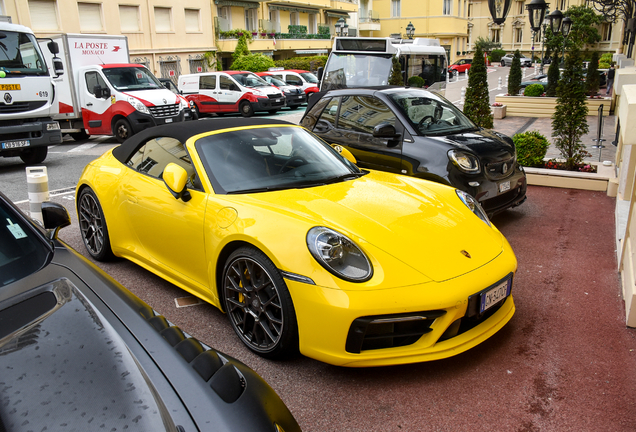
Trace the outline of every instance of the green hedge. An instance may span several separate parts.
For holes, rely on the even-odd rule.
[[[544,167],[544,159],[550,144],[546,137],[537,131],[530,131],[514,135],[513,139],[517,152],[517,159],[519,164],[526,167]]]
[[[411,76],[408,80],[408,85],[413,87],[417,87],[422,88],[425,84],[425,80],[422,78],[418,76]]]
[[[277,60],[274,62],[276,67],[282,67],[286,69],[297,69],[311,71],[316,71],[320,67],[324,67],[327,60],[327,56],[326,55],[322,56],[304,57],[299,57],[283,60]]]
[[[502,57],[507,53],[504,50],[500,49],[493,49],[490,53],[489,57],[491,62],[500,62]]]
[[[243,55],[237,58],[232,64],[230,68],[232,70],[244,70],[254,72],[262,72],[266,71],[270,68],[275,66],[274,61],[269,57],[259,53],[257,54]]]
[[[542,95],[545,91],[545,87],[541,84],[535,83],[537,84],[532,84],[524,88],[524,96],[537,97]]]

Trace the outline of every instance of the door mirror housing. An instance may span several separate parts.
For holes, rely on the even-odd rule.
[[[386,123],[382,123],[374,127],[373,134],[374,138],[383,138],[391,140],[395,140],[400,138],[402,134],[398,134],[395,128],[392,124]]]
[[[43,202],[41,209],[44,227],[48,230],[52,230],[50,234],[50,238],[55,240],[60,229],[65,227],[71,225],[71,220],[68,212],[65,207],[57,203],[51,202]]]
[[[60,76],[64,74],[64,69],[63,62],[60,58],[56,57],[55,56],[52,60],[54,72],[56,76]]]
[[[102,99],[106,99],[110,97],[111,95],[110,88],[106,87],[104,88],[100,86],[96,86],[93,88],[93,92],[96,98]]]
[[[191,197],[189,192],[187,189],[186,184],[188,180],[188,175],[184,168],[174,163],[169,163],[164,170],[162,176],[163,180],[171,194],[177,199],[181,199],[185,202],[189,201]]]
[[[351,163],[356,164],[357,162],[354,155],[347,149],[337,144],[331,144],[331,147],[339,153],[346,159],[351,162]]]

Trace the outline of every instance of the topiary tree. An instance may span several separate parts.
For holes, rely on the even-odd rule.
[[[581,83],[583,79],[582,63],[579,49],[575,47],[570,50],[566,58],[565,67],[557,88],[557,105],[552,118],[552,126],[555,145],[559,150],[563,159],[565,159],[565,169],[570,170],[575,170],[589,154],[582,143],[580,138],[590,130],[586,119],[588,112],[585,90]]]
[[[520,165],[527,167],[543,167],[544,163],[544,159],[550,144],[546,137],[541,134],[537,131],[529,131],[513,135],[513,141],[515,145],[517,154],[517,160]]]
[[[239,57],[233,62],[231,66],[231,70],[242,70],[254,72],[261,72],[266,71],[270,68],[275,66],[274,62],[271,58],[260,53],[255,54],[244,55]]]
[[[532,84],[528,86],[524,89],[524,96],[534,97],[538,97],[542,95],[543,94],[545,90],[543,85],[538,83],[534,84]]]
[[[239,36],[237,44],[235,50],[232,55],[233,60],[235,61],[241,56],[248,55],[252,54],[251,53],[248,48],[247,43],[247,38],[245,34],[241,34],[243,35]]]
[[[408,85],[413,87],[417,87],[422,88],[425,84],[425,80],[419,76],[415,75],[417,76],[411,76],[408,80]]]
[[[587,71],[586,77],[585,86],[586,93],[590,96],[595,96],[599,90],[600,84],[598,68],[599,62],[599,55],[597,51],[594,51],[592,54]]]
[[[493,49],[490,53],[490,58],[491,62],[496,63],[500,62],[502,57],[507,53],[503,50],[501,49]]]
[[[521,89],[521,84],[522,74],[520,60],[521,55],[519,51],[520,50],[516,50],[514,55],[509,74],[508,85],[508,94],[513,96],[518,95]]]
[[[404,81],[398,57],[394,55],[392,58],[392,67],[391,72],[388,83],[390,85],[395,85],[402,86],[404,85]]]
[[[469,73],[468,85],[466,90],[463,111],[476,125],[485,128],[493,128],[493,116],[491,112],[487,79],[487,72],[484,60],[483,51],[477,45]]]
[[[554,51],[547,75],[548,80],[548,84],[546,88],[546,96],[551,97],[555,97],[557,94],[557,87],[560,75],[560,72],[558,63],[559,61],[558,52]]]

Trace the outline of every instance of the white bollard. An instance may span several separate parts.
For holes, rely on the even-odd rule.
[[[43,223],[43,219],[41,211],[42,202],[50,200],[49,191],[47,169],[44,165],[40,167],[27,167],[26,171],[28,187],[28,192],[30,207],[30,217]]]
[[[466,87],[462,87],[461,89],[460,104],[461,105],[465,104],[464,103],[466,90]]]
[[[499,77],[498,80],[498,86],[497,90],[501,90],[502,88],[502,77]]]
[[[526,68],[522,68],[522,77],[525,78],[526,74]]]

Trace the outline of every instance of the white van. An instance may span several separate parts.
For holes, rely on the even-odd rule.
[[[308,71],[294,69],[288,70],[278,67],[276,68],[270,68],[267,73],[280,79],[290,85],[301,86],[306,94],[308,99],[315,93],[319,91],[318,82],[319,84],[317,77],[312,73]]]
[[[279,89],[275,88],[253,73],[248,71],[226,71],[222,72],[210,72],[195,74],[180,75],[178,82],[178,88],[189,102],[192,101],[199,116],[212,113],[220,114],[227,113],[240,113],[245,117],[249,117],[258,111],[266,111],[273,115],[285,105],[285,98]]]

